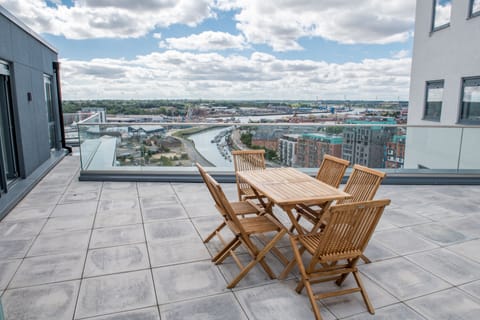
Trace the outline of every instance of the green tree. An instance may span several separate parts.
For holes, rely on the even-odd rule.
[[[252,133],[248,132],[241,134],[240,139],[242,143],[249,147],[252,147]]]
[[[328,134],[339,134],[343,132],[343,127],[335,126],[330,126],[325,128],[325,132]]]

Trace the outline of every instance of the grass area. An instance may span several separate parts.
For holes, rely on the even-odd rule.
[[[199,126],[185,129],[181,129],[173,133],[172,136],[185,139],[189,137],[188,136],[201,132],[213,129],[214,128],[218,128],[220,127],[215,127],[203,125],[201,126]]]

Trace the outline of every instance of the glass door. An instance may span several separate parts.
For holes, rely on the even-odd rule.
[[[49,137],[50,148],[53,150],[56,149],[56,129],[54,109],[53,105],[52,94],[51,77],[46,75],[44,77],[44,82],[45,100],[47,112],[48,123]]]
[[[17,153],[15,139],[15,130],[14,126],[12,104],[11,105],[10,74],[8,65],[0,61],[0,161],[1,165],[0,183],[2,191],[6,191],[9,184],[18,177],[18,172]]]

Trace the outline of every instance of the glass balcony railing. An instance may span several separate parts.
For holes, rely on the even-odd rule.
[[[135,172],[163,172],[192,173],[195,161],[218,171],[233,172],[231,151],[235,149],[256,148],[266,149],[267,166],[288,166],[316,171],[326,153],[346,159],[353,163],[398,173],[407,172],[480,172],[480,151],[477,140],[480,135],[480,127],[427,127],[383,124],[379,123],[367,124],[344,124],[340,125],[259,123],[253,124],[225,123],[218,124],[204,123],[137,123],[133,124],[117,123],[78,123],[82,173],[107,172],[122,173]]]
[[[70,146],[75,147],[79,146],[79,142],[78,125],[84,123],[88,124],[105,122],[105,118],[102,118],[102,113],[94,111],[90,112],[64,113],[63,115],[64,129],[66,144]]]

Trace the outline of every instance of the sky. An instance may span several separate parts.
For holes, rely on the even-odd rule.
[[[62,91],[64,99],[134,99],[299,100],[357,99],[376,100],[408,100],[415,8],[415,0],[160,0],[0,0],[0,4],[46,40],[58,50],[62,69]]]

